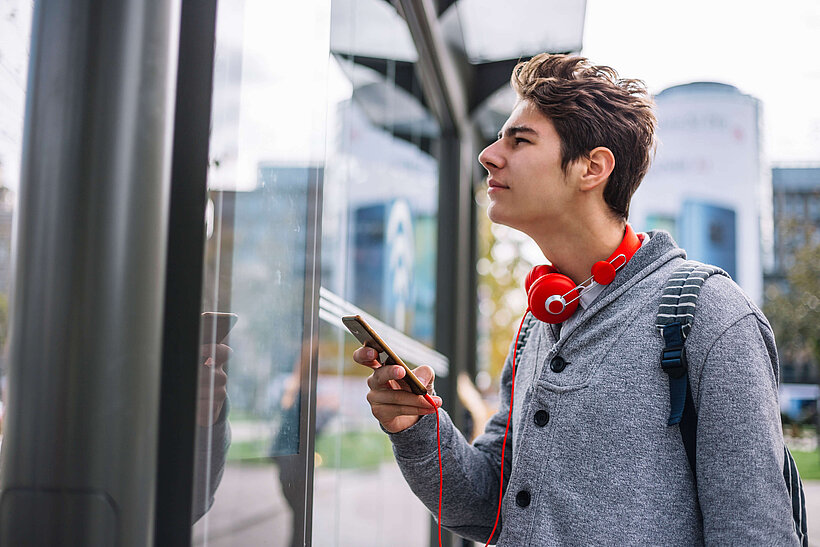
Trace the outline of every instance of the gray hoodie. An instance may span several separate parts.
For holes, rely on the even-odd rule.
[[[711,276],[701,290],[695,321],[686,344],[690,367],[690,381],[698,414],[697,447],[697,486],[692,479],[678,427],[666,425],[670,407],[668,380],[658,364],[663,343],[654,325],[664,282],[686,256],[667,233],[657,231],[575,323],[562,330],[557,341],[550,326],[536,321],[516,368],[513,415],[506,453],[501,523],[493,541],[501,545],[798,545],[783,475],[783,443],[777,394],[778,364],[772,331],[764,316],[731,279]],[[501,452],[510,399],[512,372],[510,354],[501,375],[501,409],[471,446],[440,410],[444,480],[443,525],[463,536],[484,543],[490,535],[497,511]],[[390,436],[399,466],[411,488],[435,515],[439,506],[435,416],[427,415],[411,428]]]

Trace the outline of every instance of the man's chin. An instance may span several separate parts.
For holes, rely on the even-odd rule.
[[[487,213],[489,220],[494,224],[502,225],[521,232],[528,236],[529,234],[521,224],[519,216],[513,215],[505,215],[500,211],[491,207],[488,207]]]
[[[500,225],[510,226],[509,222],[510,220],[508,215],[504,215],[502,211],[498,207],[491,203],[487,209],[487,215],[490,221],[496,224],[502,224]]]

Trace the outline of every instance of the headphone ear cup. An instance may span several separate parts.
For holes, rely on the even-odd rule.
[[[537,319],[547,323],[554,324],[561,323],[571,316],[579,305],[577,286],[569,277],[559,273],[550,273],[540,277],[534,281],[528,291],[528,301],[529,309]],[[556,299],[550,299],[555,296],[564,298],[564,302],[571,302],[566,304]]]
[[[529,293],[531,287],[535,281],[544,276],[551,273],[556,273],[557,269],[551,265],[537,265],[531,269],[527,276],[525,280],[525,290]]]

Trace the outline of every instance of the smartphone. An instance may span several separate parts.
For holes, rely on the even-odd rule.
[[[223,312],[208,311],[201,314],[200,331],[200,339],[205,343],[221,343],[227,338],[228,334],[238,320],[238,315],[233,313]]]
[[[411,370],[382,339],[364,319],[358,315],[342,316],[342,321],[346,328],[364,345],[373,348],[379,353],[378,360],[384,365],[398,365],[404,368],[406,372],[406,376],[399,381],[404,381],[414,394],[421,395],[427,394],[427,389],[416,377]]]

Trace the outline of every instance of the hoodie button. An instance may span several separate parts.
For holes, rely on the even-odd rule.
[[[566,368],[567,363],[561,356],[557,356],[552,359],[550,364],[550,368],[553,372],[558,373],[562,372]]]
[[[549,422],[550,416],[548,412],[542,409],[537,411],[534,415],[534,421],[537,426],[542,427],[546,425]]]
[[[522,490],[517,493],[516,498],[516,503],[518,506],[523,508],[529,506],[531,499],[530,493],[526,490]]]

